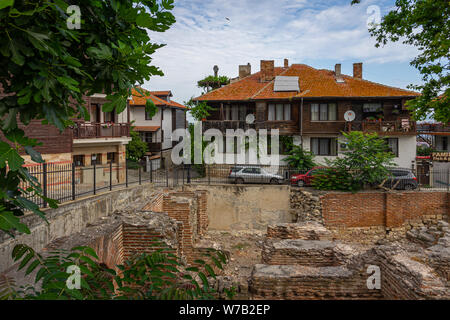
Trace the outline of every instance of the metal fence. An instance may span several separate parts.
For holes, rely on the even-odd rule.
[[[186,184],[201,184],[205,185],[220,184],[287,184],[304,187],[310,186],[314,176],[320,173],[320,168],[302,172],[289,166],[228,165],[208,165],[204,166],[182,165],[169,168],[163,168],[151,162],[146,166],[128,162],[121,164],[111,163],[104,165],[94,165],[86,167],[79,167],[69,161],[65,163],[47,163],[28,166],[29,173],[36,178],[42,187],[44,196],[56,200],[61,203],[73,200],[83,196],[94,195],[121,187],[126,187],[150,182],[159,187],[174,187]],[[384,182],[384,187],[389,189],[408,190],[439,190],[450,191],[450,170],[433,170],[416,172],[409,169],[396,168],[391,170],[393,176]],[[48,204],[39,197],[34,196],[28,198],[44,209]],[[21,187],[25,189],[30,186],[25,184]]]
[[[77,166],[71,162],[47,163],[26,166],[30,175],[36,178],[41,185],[44,196],[55,200],[61,203],[73,200],[83,196],[94,195],[121,187],[126,187],[151,182],[156,186],[163,187],[173,187],[180,182],[183,183],[183,180],[174,179],[174,175],[178,173],[179,168],[163,169],[156,165],[151,160],[148,167],[128,162],[120,164],[112,163],[100,165],[95,164],[91,166]],[[49,206],[44,200],[36,196],[30,196],[27,198],[43,208]],[[31,183],[27,182],[20,185],[24,189],[29,188]]]

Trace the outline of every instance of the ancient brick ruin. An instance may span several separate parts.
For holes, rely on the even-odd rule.
[[[358,194],[334,193],[312,193],[296,188],[290,190],[290,204],[293,223],[272,223],[257,239],[251,249],[247,249],[240,239],[249,238],[242,232],[222,238],[208,229],[208,191],[200,188],[188,188],[181,190],[155,190],[146,193],[145,197],[97,220],[79,232],[52,241],[44,250],[65,249],[81,245],[91,246],[97,251],[100,261],[113,269],[135,253],[150,252],[156,248],[152,244],[156,241],[163,241],[189,265],[202,256],[207,248],[227,249],[232,262],[232,268],[228,267],[211,283],[221,294],[225,288],[236,287],[238,299],[450,299],[450,228],[448,223],[449,193],[430,193],[428,199],[425,192],[418,194],[413,192],[389,194],[383,193]],[[369,288],[367,284],[369,266],[377,266],[380,271],[380,288]],[[237,252],[242,252],[241,257],[254,254],[257,249],[260,254],[247,265],[241,268]],[[233,251],[228,242],[233,237],[240,248]],[[405,205],[401,209],[396,205],[399,201]],[[241,274],[245,267],[248,273]]]

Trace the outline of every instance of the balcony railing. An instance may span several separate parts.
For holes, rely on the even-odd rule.
[[[290,133],[292,134],[300,132],[296,121],[272,121],[254,122],[253,124],[249,124],[245,121],[239,120],[203,120],[202,125],[203,131],[205,131],[212,128],[217,129],[225,133],[227,129],[234,129],[232,130],[242,129],[245,131],[249,129],[258,129],[256,130],[265,129],[269,130],[274,129],[279,129],[281,133]]]
[[[352,131],[361,131],[369,133],[373,132],[381,134],[412,134],[416,133],[416,122],[408,120],[382,121],[373,121],[367,120],[365,121],[359,121],[347,122],[345,125],[345,131],[349,132]]]
[[[161,143],[159,142],[150,142],[148,143],[147,144],[149,153],[150,152],[157,152],[161,151]]]
[[[417,124],[417,131],[420,133],[450,133],[450,123],[446,125],[442,123],[419,123],[421,124]]]
[[[72,129],[73,133],[73,138],[76,139],[102,138],[123,137],[125,136],[128,137],[130,136],[130,123],[93,123],[77,122]]]

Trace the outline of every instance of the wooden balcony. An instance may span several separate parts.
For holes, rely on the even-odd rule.
[[[163,145],[159,142],[154,142],[156,143],[150,142],[148,144],[147,142],[148,150],[148,151],[153,153],[156,152],[160,152],[161,150],[161,146]]]
[[[408,120],[397,120],[393,121],[358,121],[348,122],[344,124],[344,131],[348,132],[355,131],[361,131],[367,133],[376,133],[382,135],[414,135],[417,133],[416,126],[416,122]]]
[[[76,122],[72,129],[73,135],[73,139],[82,139],[103,138],[126,137],[130,137],[130,123],[94,123],[80,122]]]
[[[265,129],[270,133],[269,130],[275,129],[279,129],[280,134],[295,134],[299,132],[298,125],[296,121],[273,121],[255,122],[251,124],[246,123],[246,121],[238,120],[203,120],[202,125],[203,131],[213,128],[218,129],[225,134],[227,129],[237,130],[238,129],[242,129],[245,131],[249,129],[254,129],[258,130]]]
[[[447,124],[439,123],[419,123],[421,124],[417,124],[417,133],[436,135],[450,135],[450,123],[446,125]]]

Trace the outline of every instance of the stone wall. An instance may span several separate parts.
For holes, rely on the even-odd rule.
[[[315,221],[323,223],[322,211],[322,207],[320,197],[320,193],[316,192],[314,194],[310,192],[297,188],[291,188],[290,197],[290,205],[292,213],[296,216],[296,222],[311,221]]]
[[[56,209],[45,209],[46,214],[49,224],[39,217],[33,214],[26,215],[22,221],[29,226],[31,234],[19,234],[12,238],[4,232],[0,231],[0,272],[8,268],[14,264],[11,258],[11,253],[15,245],[21,243],[28,245],[37,251],[41,251],[44,248],[51,242],[56,239],[69,236],[76,233],[80,232],[88,226],[118,210],[135,207],[146,203],[154,194],[155,190],[151,184],[142,184],[144,185],[114,190],[111,192],[74,201],[62,204]]]
[[[290,197],[289,186],[281,185],[247,185],[243,186],[239,185],[212,185],[207,187],[207,212],[209,221],[208,230],[233,231],[246,231],[257,230],[264,231],[269,224],[293,222],[294,217],[291,215],[290,206]],[[205,186],[188,185],[182,188],[186,191],[204,190]]]

